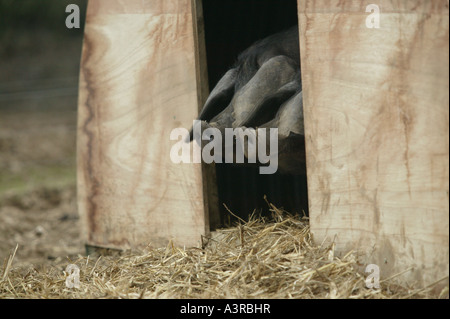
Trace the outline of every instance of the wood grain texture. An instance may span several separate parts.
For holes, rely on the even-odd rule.
[[[194,22],[194,33],[196,65],[196,80],[198,87],[198,98],[199,114],[207,99],[210,92],[208,82],[208,72],[205,41],[205,34],[203,12],[202,0],[192,0],[192,11],[195,17]],[[219,199],[215,165],[214,163],[210,164],[202,163],[203,194],[206,223],[212,230],[220,226],[220,220]]]
[[[312,233],[316,241],[335,240],[337,251],[342,253],[353,249],[360,250],[362,264],[374,263],[378,265],[384,278],[410,268],[412,269],[397,279],[421,286],[429,284],[444,277],[449,274],[449,81],[449,16],[448,1],[354,1],[299,1],[299,22],[305,121],[309,206]],[[366,6],[376,2],[381,12],[379,29],[366,27]]]
[[[170,140],[170,132],[175,128],[181,127],[189,129],[198,112],[200,89],[197,84],[196,47],[194,38],[193,7],[190,0],[90,0],[88,8],[80,76],[78,135],[78,201],[84,236],[88,245],[122,249],[146,246],[163,246],[171,240],[180,245],[196,246],[209,230],[205,216],[202,181],[201,164],[173,164],[170,158],[170,148],[176,143]]]

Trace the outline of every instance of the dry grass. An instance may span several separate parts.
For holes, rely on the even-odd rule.
[[[334,256],[333,246],[323,247],[313,245],[307,220],[288,215],[272,206],[274,220],[270,222],[254,218],[233,228],[218,230],[212,239],[205,240],[204,248],[179,248],[170,243],[167,247],[138,252],[129,252],[93,258],[80,256],[75,260],[66,260],[56,265],[44,266],[12,267],[15,250],[5,262],[0,275],[0,298],[382,298],[430,298],[429,289],[413,290],[398,286],[388,280],[381,283],[381,289],[369,289],[365,287],[364,277],[356,271],[356,262],[354,253],[350,252],[340,259]],[[66,279],[71,278],[65,270],[68,264],[76,264],[80,270],[80,288],[66,288]],[[440,297],[448,298],[448,286],[442,292]]]

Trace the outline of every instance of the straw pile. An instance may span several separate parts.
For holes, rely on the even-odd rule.
[[[68,259],[52,265],[12,267],[14,251],[0,270],[0,298],[425,298],[430,297],[428,289],[412,290],[398,286],[389,280],[381,282],[381,289],[369,289],[365,287],[364,274],[360,274],[355,270],[356,266],[355,254],[350,252],[342,258],[334,257],[333,246],[313,246],[307,219],[287,215],[282,211],[272,206],[274,218],[271,222],[258,218],[251,218],[249,222],[242,223],[233,228],[218,230],[211,239],[205,241],[203,247],[195,248],[179,248],[170,243],[166,248],[150,249],[146,251],[119,253],[107,256],[89,257],[79,256],[75,259]],[[76,264],[80,270],[80,288],[68,288],[65,280],[71,277],[65,270],[68,264]],[[442,291],[440,297],[448,298],[448,287]]]

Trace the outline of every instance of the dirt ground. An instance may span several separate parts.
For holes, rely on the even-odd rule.
[[[42,130],[38,116],[26,113],[30,122],[26,130],[18,134],[14,128],[9,127],[3,123],[4,118],[2,113],[0,136],[0,164],[2,168],[0,201],[0,258],[3,260],[9,256],[11,250],[18,246],[15,263],[42,263],[75,254],[83,253],[83,247],[79,237],[78,218],[76,204],[75,177],[75,162],[73,158],[73,151],[68,147],[74,145],[75,131],[66,125],[61,125],[57,127],[47,126]],[[9,124],[13,124],[13,116],[19,124],[25,115],[10,114],[11,119]],[[53,156],[42,156],[47,152]],[[36,149],[33,145],[39,145]]]
[[[71,38],[65,41],[46,33],[29,33],[17,37],[19,49],[8,56],[2,56],[0,60],[0,146],[0,260],[5,260],[18,244],[14,265],[31,263],[36,264],[54,262],[72,255],[84,254],[84,245],[80,242],[76,201],[76,149],[77,91],[79,63],[82,37]]]

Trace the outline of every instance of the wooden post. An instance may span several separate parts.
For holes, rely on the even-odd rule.
[[[309,203],[311,230],[318,244],[325,239],[335,242],[337,252],[346,252],[353,249],[360,251],[362,264],[378,264],[382,279],[406,270],[398,279],[419,286],[425,286],[441,279],[448,283],[449,267],[449,36],[449,16],[448,1],[401,1],[379,0],[325,1],[298,1],[305,123]],[[376,24],[379,17],[379,29]]]
[[[203,34],[197,30],[203,26],[198,24],[196,13],[196,0],[90,0],[88,6],[80,76],[78,135],[78,201],[84,237],[88,245],[121,249],[165,245],[171,240],[180,245],[195,246],[199,244],[201,237],[209,232],[208,209],[204,209],[204,201],[201,164],[174,164],[170,157],[170,151],[175,142],[170,140],[170,134],[173,128],[190,128],[207,91],[199,79],[208,82],[198,56],[204,55],[204,45],[200,45]]]

